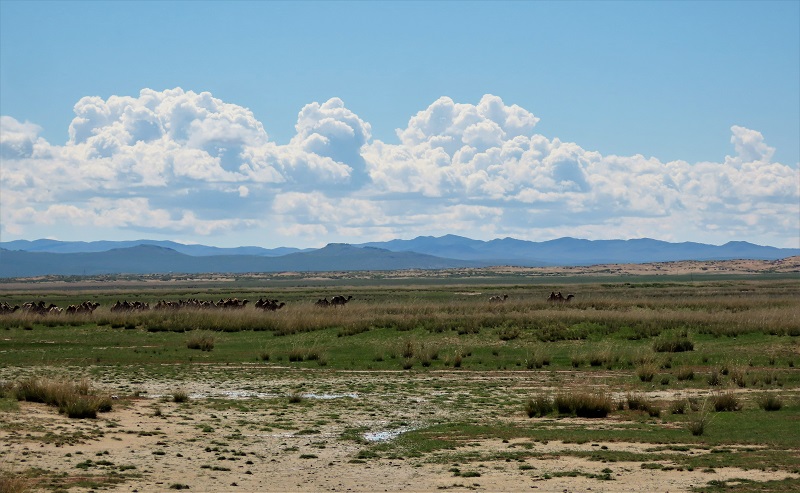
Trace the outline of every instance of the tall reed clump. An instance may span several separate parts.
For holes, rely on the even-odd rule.
[[[626,397],[627,404],[629,409],[635,411],[643,411],[652,417],[658,417],[661,410],[653,401],[642,394],[638,393],[629,393]]]
[[[690,416],[686,426],[693,436],[701,436],[705,433],[706,429],[712,418],[709,408],[707,399],[702,405],[697,407],[695,412]],[[695,408],[690,401],[690,407]]]
[[[757,400],[757,402],[760,408],[766,411],[777,411],[781,409],[783,405],[783,403],[780,397],[776,395],[768,393],[760,396]]]
[[[725,393],[714,395],[713,402],[714,408],[717,412],[730,411],[741,411],[742,405],[737,396],[731,392],[727,392]]]
[[[688,336],[688,331],[682,330],[675,334],[663,335],[656,339],[653,344],[653,350],[656,352],[682,352],[691,351],[694,349],[694,345]]]
[[[636,373],[641,382],[651,382],[655,375],[658,370],[658,365],[651,363],[646,363],[637,367]]]
[[[601,418],[606,417],[613,407],[613,402],[611,398],[608,394],[600,393],[579,392],[575,393],[561,393],[555,396],[553,404],[560,414],[571,415],[587,418]]]
[[[112,410],[112,402],[110,396],[97,394],[93,392],[89,383],[85,379],[75,382],[43,378],[31,377],[17,383],[14,390],[17,399],[23,401],[44,403],[58,408],[59,412],[65,414],[71,418],[96,418],[98,412],[106,412]]]
[[[32,490],[32,484],[31,479],[18,475],[11,471],[0,470],[0,493],[25,493]]]
[[[187,349],[194,349],[204,351],[210,351],[214,349],[215,343],[215,338],[212,334],[206,333],[198,333],[190,336],[187,341]]]
[[[176,389],[172,394],[173,401],[176,403],[185,403],[189,401],[190,397],[188,391],[184,389]]]
[[[535,397],[527,400],[525,407],[525,411],[529,418],[538,417],[542,417],[550,414],[554,409],[553,399],[547,396],[539,395]]]
[[[531,348],[531,349],[525,361],[526,369],[540,369],[544,366],[549,366],[551,362],[551,358],[545,351],[543,347],[539,346],[535,346]]]

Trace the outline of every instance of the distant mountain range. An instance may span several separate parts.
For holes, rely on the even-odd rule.
[[[184,254],[194,256],[237,255],[279,256],[302,251],[301,249],[284,247],[272,249],[250,246],[231,248],[223,248],[194,244],[189,245],[171,241],[164,241],[150,240],[73,242],[45,239],[33,240],[35,241],[19,240],[4,242],[0,242],[0,248],[10,250],[18,250],[30,252],[65,253],[83,253],[104,252],[114,249],[119,249],[145,245],[157,246],[171,249]]]
[[[223,248],[149,240],[127,241],[68,242],[47,240],[0,242],[0,278],[51,275],[146,274],[167,273],[233,273],[256,272],[436,269],[498,265],[539,266],[588,265],[614,263],[641,263],[686,260],[719,260],[742,259],[773,260],[800,255],[800,249],[761,246],[745,242],[730,242],[720,246],[689,242],[673,243],[650,239],[618,240],[588,240],[565,238],[542,242],[532,242],[508,238],[483,241],[452,235],[439,237],[420,237],[410,240],[395,240],[354,245],[344,244],[330,244],[320,249],[275,248],[267,249],[256,247]]]

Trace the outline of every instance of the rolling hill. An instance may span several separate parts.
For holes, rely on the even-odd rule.
[[[453,235],[439,237],[423,236],[412,239],[365,243],[360,245],[330,244],[323,248],[302,250],[295,248],[266,249],[258,247],[222,248],[149,240],[129,241],[68,242],[49,240],[0,242],[0,278],[52,275],[70,275],[186,273],[236,273],[255,272],[438,269],[503,265],[526,267],[573,266],[620,263],[630,264],[687,260],[731,260],[735,259],[774,260],[800,255],[800,249],[768,247],[745,242],[730,242],[720,246],[689,242],[673,243],[651,239],[613,240],[589,240],[565,238],[541,242],[533,242],[509,238],[481,241]]]

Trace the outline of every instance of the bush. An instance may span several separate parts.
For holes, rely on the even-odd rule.
[[[304,361],[305,357],[305,353],[302,349],[294,348],[289,351],[288,356],[288,360],[291,362],[300,362]]]
[[[215,343],[215,339],[213,335],[209,334],[195,334],[190,337],[187,342],[187,349],[196,349],[204,351],[210,351],[214,349]]]
[[[639,379],[643,382],[651,382],[653,379],[657,370],[657,366],[654,364],[642,364],[637,369],[637,375]]]
[[[92,398],[83,396],[76,396],[69,399],[59,405],[59,412],[66,415],[70,418],[82,419],[87,418],[93,419],[97,417],[98,409],[98,404],[96,400]]]
[[[683,335],[678,337],[668,337],[657,339],[653,344],[653,350],[656,352],[679,352],[692,351],[694,348],[693,342]]]
[[[702,436],[709,421],[709,416],[705,413],[700,413],[694,416],[687,424],[687,429],[691,432],[693,436]]]
[[[525,407],[525,410],[529,418],[546,416],[552,412],[554,408],[553,400],[549,397],[543,396],[538,396],[528,400]]]
[[[699,402],[696,398],[688,398],[688,403],[693,412],[690,416],[686,426],[693,436],[702,436],[705,432],[707,425],[711,422],[712,416],[708,409],[708,400],[705,400],[701,406]]]
[[[682,366],[684,367],[679,368],[675,373],[676,378],[680,381],[694,380],[694,372],[692,368],[687,366]]]
[[[676,400],[671,403],[668,411],[672,414],[685,414],[689,405],[688,401],[684,399],[679,399],[681,400]]]
[[[737,386],[742,388],[746,387],[746,372],[739,368],[733,368],[729,373],[730,378],[732,382],[736,384]]]
[[[638,410],[646,412],[652,417],[658,417],[660,414],[660,408],[654,404],[651,400],[640,394],[629,393],[626,398],[629,410]]]
[[[612,399],[607,394],[589,393],[579,393],[575,394],[558,394],[554,399],[554,405],[560,414],[573,414],[579,417],[590,418],[599,418],[606,417],[613,407]]]
[[[500,339],[504,341],[508,341],[516,339],[520,337],[521,331],[519,327],[513,326],[505,326],[498,329],[498,335]]]
[[[782,401],[779,396],[772,394],[764,394],[757,399],[758,404],[760,408],[766,411],[779,411],[782,407]]]
[[[17,399],[32,402],[44,403],[51,406],[57,407],[59,411],[71,418],[96,418],[97,412],[106,412],[112,410],[112,402],[109,396],[94,395],[89,382],[85,379],[75,382],[32,377],[17,383],[14,390]]]
[[[737,397],[731,392],[725,393],[714,396],[713,401],[714,408],[717,412],[730,411],[738,411],[742,409],[742,405]]]
[[[188,402],[190,398],[188,392],[185,390],[181,389],[173,392],[172,397],[173,397],[173,401],[177,403],[183,403]]]
[[[11,472],[0,470],[0,492],[5,493],[24,493],[32,490],[32,485],[30,479],[22,477]]]

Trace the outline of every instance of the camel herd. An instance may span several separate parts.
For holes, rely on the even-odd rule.
[[[65,309],[53,304],[46,304],[42,300],[37,302],[27,302],[22,305],[16,305],[12,306],[5,302],[0,303],[0,315],[13,313],[19,310],[25,313],[37,315],[54,314],[60,314],[65,312],[69,314],[88,313],[92,313],[99,305],[99,303],[88,301],[75,305],[70,305]]]
[[[65,309],[53,304],[47,304],[43,301],[37,301],[12,306],[6,302],[0,302],[0,315],[10,314],[20,310],[24,313],[39,315],[67,313],[67,314],[91,314],[98,307],[99,303],[88,301],[75,305],[70,305]],[[247,299],[227,298],[216,302],[193,299],[179,300],[175,301],[159,300],[151,309],[161,311],[172,311],[185,309],[232,310],[242,309],[250,303]],[[138,301],[125,301],[115,301],[109,310],[112,312],[142,312],[151,310],[149,303]],[[352,295],[345,296],[335,295],[329,301],[327,297],[317,300],[314,305],[321,308],[343,306],[353,299]],[[263,297],[254,303],[256,309],[264,311],[276,311],[284,307],[287,303]],[[565,296],[560,292],[551,292],[546,301],[552,304],[568,303],[576,296],[572,293]],[[503,303],[510,297],[506,294],[490,296],[488,300],[491,303]]]
[[[276,299],[266,299],[260,298],[255,304],[255,308],[267,311],[276,311],[285,306],[287,304],[284,302],[280,302]]]
[[[353,298],[351,295],[346,298],[340,295],[338,295],[333,297],[330,301],[327,298],[319,299],[315,302],[315,306],[324,308],[331,306],[343,306],[347,303]]]

